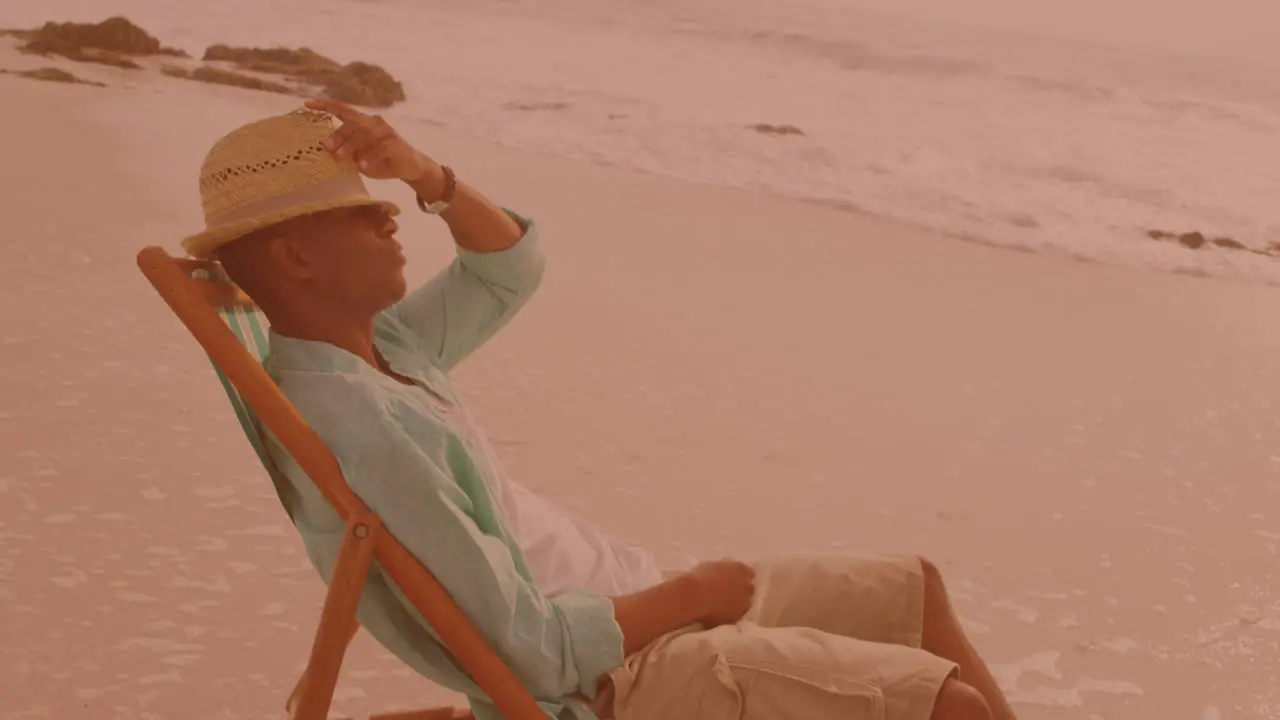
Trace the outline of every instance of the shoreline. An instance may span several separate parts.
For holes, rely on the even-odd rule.
[[[853,129],[817,119],[808,103],[756,108],[719,94],[705,101],[718,111],[662,118],[678,94],[649,92],[640,76],[622,78],[639,83],[637,117],[628,120],[628,93],[599,95],[594,76],[565,77],[564,84],[531,80],[537,72],[458,89],[432,71],[448,48],[424,48],[411,69],[403,40],[388,43],[369,58],[403,74],[410,99],[390,113],[517,148],[684,181],[730,187],[886,217],[963,241],[1107,264],[1273,285],[1280,282],[1280,230],[1264,211],[1271,175],[1261,134],[1280,108],[1280,81],[1237,77],[1229,60],[1201,67],[1172,55],[1133,50],[1079,58],[1087,44],[1040,42],[1005,31],[979,30],[959,34],[948,25],[861,12],[886,34],[867,45],[827,42],[787,26],[764,36],[742,35],[759,17],[719,37],[705,24],[677,32],[683,52],[694,52],[702,42],[736,66],[747,62],[746,48],[802,63],[794,67],[847,94],[865,96],[867,117]],[[527,9],[484,30],[527,49],[537,41],[511,34],[526,20],[544,43],[555,33],[527,17]],[[761,120],[798,122],[807,137],[762,139],[735,123]],[[458,34],[480,28],[484,8],[430,14]],[[1272,102],[1237,111],[1228,104],[1194,100],[1248,91],[1272,93]],[[929,108],[921,96],[941,97],[942,122],[897,132],[894,126]],[[1225,246],[1190,249],[1177,241],[1153,239],[1153,233],[1207,235]],[[148,11],[160,36],[193,42],[191,27],[160,20],[155,7]],[[362,25],[409,12],[394,2],[361,12]],[[1091,127],[1082,140],[1050,141],[1055,133],[1071,135],[1071,122]],[[976,93],[973,103],[991,106],[991,122],[965,107],[964,93]],[[1228,166],[1224,159],[1253,149],[1258,159],[1251,165]],[[905,74],[899,100],[883,83],[896,73]],[[208,40],[252,40],[223,25],[227,38],[211,29]],[[1210,149],[1211,129],[1224,135],[1221,149]],[[305,27],[293,29],[281,40],[297,42]],[[1039,127],[1046,136],[1039,140],[1018,129]],[[1123,147],[1149,135],[1125,160]],[[731,162],[717,162],[720,152],[735,154]],[[1001,151],[1001,136],[1010,134],[1010,146]],[[830,113],[857,112],[844,104]],[[522,113],[502,103],[528,106]]]

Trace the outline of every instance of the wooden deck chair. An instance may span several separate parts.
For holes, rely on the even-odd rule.
[[[335,458],[272,381],[263,366],[267,346],[265,318],[230,280],[216,262],[175,258],[159,247],[146,247],[137,256],[138,267],[208,355],[249,438],[284,503],[289,486],[268,455],[262,434],[264,427],[274,434],[344,520],[346,529],[306,667],[285,707],[293,720],[326,720],[347,648],[359,628],[356,611],[370,564],[375,558],[430,625],[463,670],[486,693],[507,720],[546,720],[545,714],[438,581],[400,542],[384,529],[378,517],[350,490]],[[466,714],[451,707],[375,715],[370,720],[441,720]]]

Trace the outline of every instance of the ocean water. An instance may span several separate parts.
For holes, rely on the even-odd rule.
[[[1280,17],[1280,4],[1263,0],[1167,3],[1144,0],[1074,3],[924,0],[840,2],[833,0],[551,0],[470,0],[466,3],[417,0],[227,0],[221,3],[163,0],[118,0],[108,5],[61,0],[0,8],[0,25],[28,26],[50,19],[99,19],[108,14],[127,14],[167,42],[197,54],[210,43],[307,45],[343,60],[363,59],[383,64],[404,81],[410,102],[394,111],[521,148],[596,161],[699,182],[741,187],[894,217],[971,240],[1098,261],[1265,282],[1280,282],[1280,258],[1267,253],[1280,239],[1280,56],[1270,35]],[[1188,248],[1147,237],[1150,230],[1230,237],[1248,249]],[[762,124],[788,131],[760,132]]]

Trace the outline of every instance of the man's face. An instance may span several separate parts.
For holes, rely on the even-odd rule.
[[[333,210],[300,219],[291,231],[300,263],[298,267],[315,299],[331,307],[372,315],[382,311],[404,297],[406,290],[404,273],[405,257],[395,236],[398,226],[385,210],[376,205]]]

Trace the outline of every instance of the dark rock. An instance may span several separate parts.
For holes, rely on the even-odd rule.
[[[117,16],[98,23],[67,23],[49,22],[37,30],[11,32],[26,41],[19,50],[29,54],[62,56],[75,61],[96,63],[130,69],[141,68],[130,58],[162,55],[184,57],[186,53],[162,46],[159,40],[126,18]]]
[[[273,74],[305,76],[309,74],[338,71],[342,65],[308,48],[291,49],[282,47],[272,48],[253,48],[235,47],[218,44],[207,48],[202,59],[207,62],[226,62],[234,64],[245,70]]]
[[[351,104],[379,108],[384,108],[406,99],[402,85],[391,76],[389,72],[378,65],[357,61],[346,65],[338,72],[328,76],[322,86],[325,95],[330,98]]]
[[[10,74],[31,79],[72,84],[80,84],[98,87],[107,87],[102,83],[82,79],[62,69],[48,67],[31,70],[20,71],[0,69],[0,74]]]
[[[189,70],[185,68],[174,66],[164,66],[161,71],[167,76],[174,77],[208,83],[283,94],[296,94],[296,89],[288,86],[248,75],[210,66],[202,66]]]
[[[747,126],[749,129],[762,134],[784,136],[804,136],[805,134],[801,129],[793,125],[778,125],[762,123],[758,123]]]
[[[1201,232],[1190,232],[1179,235],[1177,239],[1180,244],[1192,249],[1199,249],[1205,245],[1207,241],[1206,237]]]
[[[382,67],[369,63],[357,61],[343,65],[308,48],[253,48],[233,47],[220,44],[207,48],[203,60],[210,62],[228,62],[245,71],[279,75],[299,83],[317,87],[325,97],[356,105],[380,108],[388,107],[405,99],[404,87]]]
[[[1280,249],[1280,242],[1264,249],[1251,248],[1242,242],[1227,236],[1217,236],[1211,239],[1199,231],[1177,234],[1159,230],[1150,230],[1146,233],[1151,239],[1175,241],[1187,248],[1198,250],[1208,245],[1228,250],[1242,251],[1266,255],[1276,254]]]
[[[364,62],[339,63],[308,48],[239,48],[220,44],[209,47],[203,55],[206,62],[228,63],[244,73],[208,65],[189,70],[172,64],[161,69],[168,76],[204,82],[293,95],[320,95],[355,105],[383,108],[405,100],[404,87],[380,66]],[[50,22],[35,30],[0,30],[0,34],[15,37],[23,41],[21,52],[39,55],[55,55],[82,62],[91,62],[129,69],[141,69],[134,58],[155,56],[188,57],[185,53],[163,46],[158,39],[124,17],[115,16],[99,23],[66,23]],[[281,82],[255,77],[254,73],[279,76]]]

